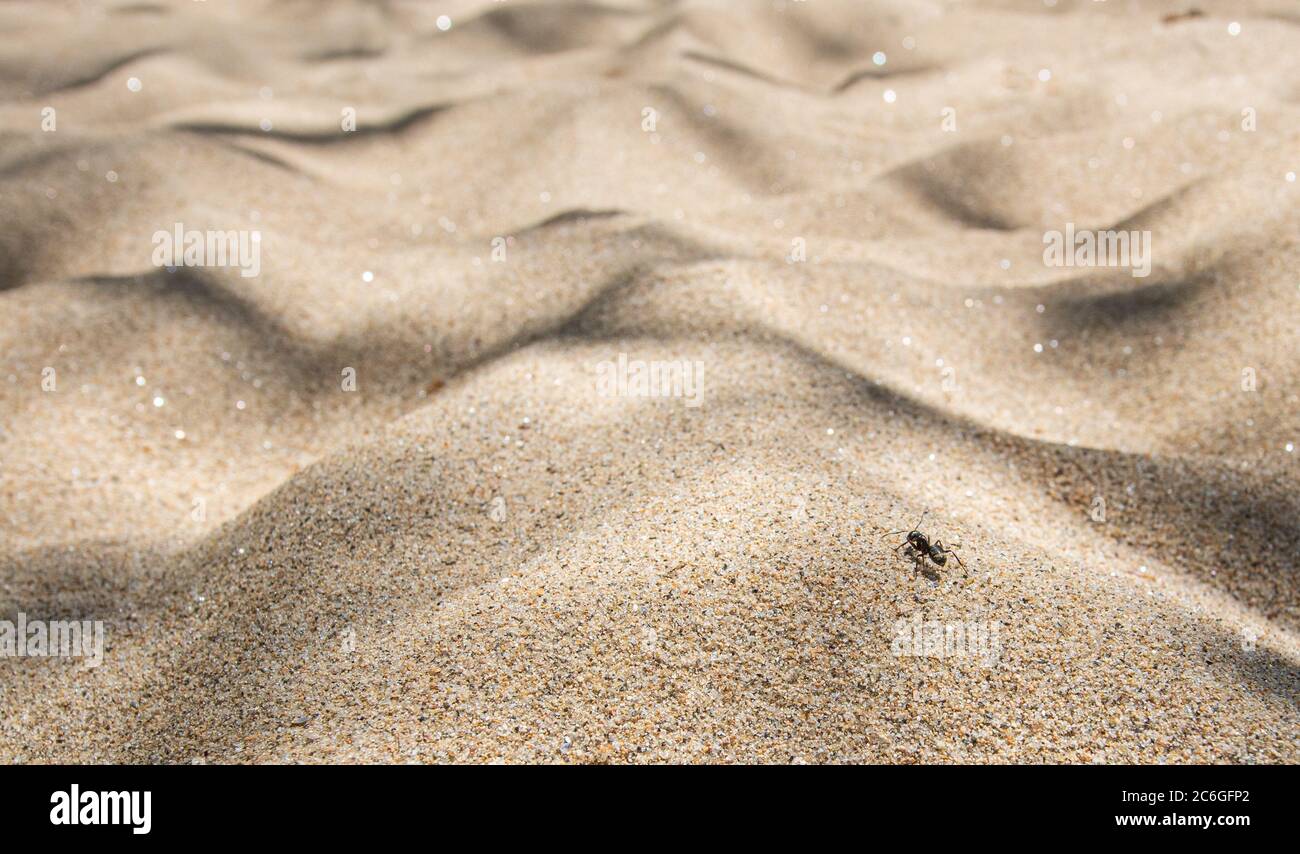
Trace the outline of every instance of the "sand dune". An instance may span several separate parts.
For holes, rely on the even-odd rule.
[[[98,668],[61,658],[0,658],[0,759],[11,762],[737,762],[1296,762],[1300,757],[1300,535],[1297,274],[1300,263],[1300,19],[1285,2],[1175,4],[1034,2],[200,3],[0,5],[0,240],[0,618],[104,620],[108,643]],[[1151,232],[1151,269],[1045,266],[1043,234],[1064,227]],[[259,235],[260,268],[155,265],[151,236],[175,226]],[[701,366],[698,399],[601,395],[598,372],[620,359]],[[967,627],[981,648],[911,655],[898,632],[914,622]],[[961,550],[941,571],[921,570],[893,548],[925,510],[924,530]]]

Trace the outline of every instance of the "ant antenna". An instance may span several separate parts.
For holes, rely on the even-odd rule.
[[[882,537],[895,535],[899,533],[909,533],[918,530],[921,523],[928,513],[928,509],[922,513],[921,517],[912,529],[907,529],[885,533]]]

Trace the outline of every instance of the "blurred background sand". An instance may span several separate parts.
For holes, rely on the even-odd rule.
[[[538,762],[1296,762],[1300,757],[1300,602],[1297,597],[1300,298],[1300,14],[1292,2],[381,2],[179,2],[0,4],[0,514],[0,619],[104,619],[109,639],[100,668],[60,659],[0,658],[0,760],[31,762],[525,761]],[[1153,273],[1044,266],[1042,234],[1066,226],[1151,230]],[[185,227],[261,232],[261,272],[152,266],[152,233]],[[599,396],[595,366],[620,355],[703,364],[703,402]],[[998,625],[998,659],[896,655],[898,620]],[[926,533],[960,544],[964,565],[923,573],[892,547],[927,508]]]

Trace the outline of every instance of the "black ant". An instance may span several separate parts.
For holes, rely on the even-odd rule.
[[[910,531],[902,530],[888,533],[883,536],[891,536],[900,533],[906,533],[908,538],[895,549],[910,548],[913,555],[921,565],[927,556],[936,566],[942,567],[946,565],[947,558],[951,556],[964,568],[964,564],[955,549],[960,548],[960,543],[945,547],[937,538],[932,544],[926,535],[918,529],[927,514],[928,510],[923,513],[921,518]]]

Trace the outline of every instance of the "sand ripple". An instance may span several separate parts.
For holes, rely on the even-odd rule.
[[[9,761],[922,761],[1297,762],[1300,647],[1296,269],[1300,268],[1300,125],[1298,32],[1283,3],[1202,3],[1206,16],[1170,23],[1114,3],[446,3],[182,3],[0,6],[0,216],[0,614],[106,620],[110,645],[99,669],[41,659],[0,659],[0,758]],[[1043,266],[1041,234],[1066,225],[1152,231],[1152,272]],[[152,266],[150,234],[173,225],[261,233],[261,272]],[[595,366],[618,357],[702,363],[703,402],[599,396]],[[997,657],[897,655],[898,622],[998,625]],[[960,547],[966,566],[920,574],[881,537],[928,511],[926,529]]]

